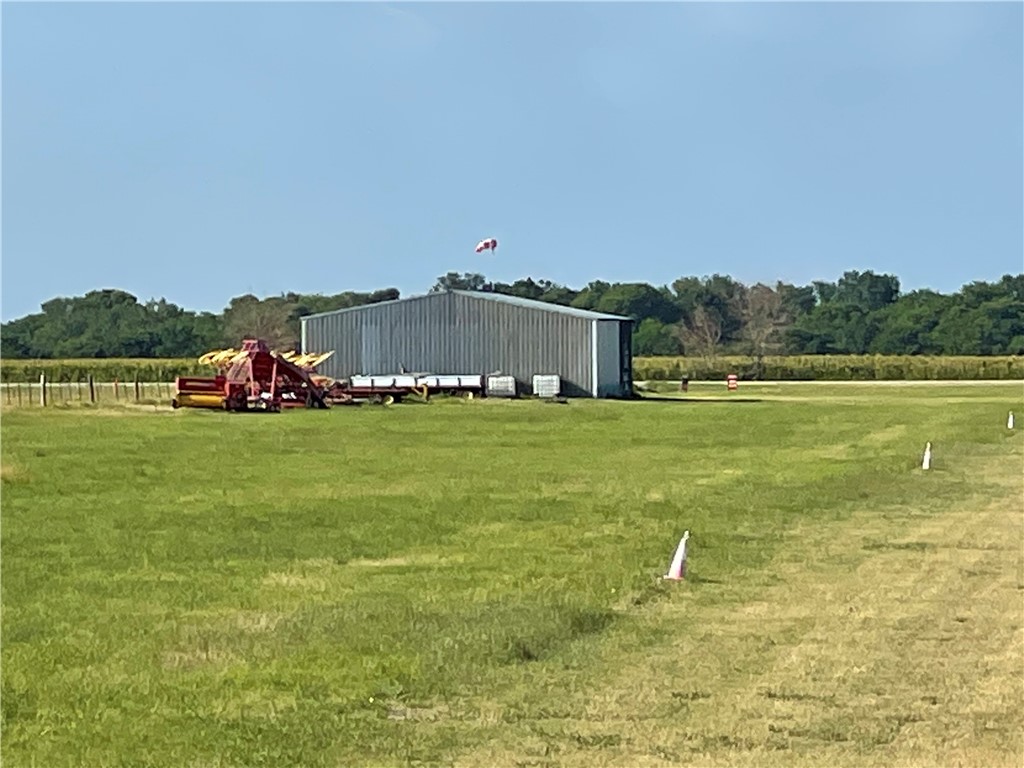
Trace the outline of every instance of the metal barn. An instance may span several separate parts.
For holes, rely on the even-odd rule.
[[[515,377],[519,392],[531,393],[534,375],[558,375],[561,379],[561,394],[572,397],[629,397],[632,393],[632,319],[493,293],[454,290],[301,317],[302,352],[336,352],[319,370],[332,378],[405,372],[440,374],[499,374]]]

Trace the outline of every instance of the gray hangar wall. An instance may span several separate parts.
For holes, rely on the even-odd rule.
[[[447,291],[301,317],[302,352],[336,352],[319,370],[336,379],[358,374],[386,374],[404,371],[443,374],[487,374],[498,372],[516,377],[520,391],[530,392],[534,374],[559,374],[566,396],[621,397],[632,395],[631,319],[498,294],[461,291]]]

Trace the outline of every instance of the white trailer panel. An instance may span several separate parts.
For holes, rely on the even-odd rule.
[[[418,377],[417,382],[419,386],[425,385],[431,388],[446,389],[466,389],[470,388],[483,389],[483,376],[479,375],[431,375]]]

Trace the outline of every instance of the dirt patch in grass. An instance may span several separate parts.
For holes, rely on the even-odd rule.
[[[4,462],[0,467],[0,482],[6,483],[23,482],[27,482],[29,478],[28,471],[19,465],[8,462]]]

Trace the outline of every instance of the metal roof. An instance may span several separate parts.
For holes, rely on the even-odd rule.
[[[491,292],[460,290],[453,290],[445,291],[356,306],[307,315],[303,315],[300,319],[320,317],[365,310],[375,307],[426,300],[447,293],[459,294],[470,298],[507,304],[524,308],[594,320],[632,321],[630,317],[597,312],[568,306]]]

